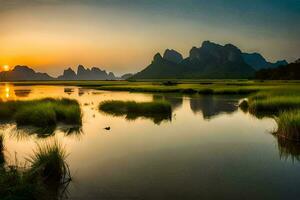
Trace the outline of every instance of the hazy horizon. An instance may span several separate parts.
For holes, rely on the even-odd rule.
[[[10,1],[0,0],[0,23],[2,31],[0,33],[0,65],[26,65],[32,67],[37,71],[46,72],[53,76],[60,75],[64,69],[70,67],[74,69],[80,64],[86,67],[97,67],[113,72],[118,75],[129,72],[138,72],[151,62],[153,55],[157,52],[163,53],[166,48],[175,49],[186,57],[193,46],[201,46],[202,41],[207,40],[222,44],[232,43],[245,52],[259,52],[268,60],[272,62],[278,60],[285,59],[290,62],[296,60],[300,54],[300,28],[297,24],[300,19],[300,2],[296,0],[279,1],[263,0],[245,1],[241,2],[236,0],[230,1],[218,0],[207,2],[203,0],[188,0],[183,2],[179,0],[168,0],[161,2],[157,0],[148,1],[144,0],[130,0],[126,1],[114,0],[61,1],[57,0],[14,0]]]

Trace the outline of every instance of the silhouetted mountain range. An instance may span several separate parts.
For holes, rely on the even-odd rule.
[[[269,63],[258,53],[251,54],[243,53],[235,46],[231,44],[221,45],[213,43],[205,40],[200,48],[194,47],[190,50],[189,57],[184,59],[180,53],[174,50],[167,49],[164,53],[163,58],[159,52],[154,57],[152,63],[140,72],[131,77],[131,79],[156,79],[165,78],[163,79],[172,78],[249,78],[254,77],[255,70],[263,68],[274,67],[288,62],[284,61],[280,61],[276,63]]]
[[[3,81],[10,81],[27,80],[54,80],[54,78],[45,73],[42,73],[36,72],[32,69],[26,66],[21,66],[17,65],[14,69],[10,71],[6,71],[0,72],[0,80]]]
[[[84,66],[80,65],[79,65],[77,69],[77,74],[70,68],[64,70],[63,75],[59,76],[58,79],[61,80],[113,80],[117,79],[113,73],[111,72],[108,73],[104,70],[98,69],[100,68],[93,67],[90,69],[87,68],[87,70]]]
[[[132,73],[128,73],[123,75],[122,74],[121,79],[125,80],[130,78],[134,75]]]
[[[61,76],[54,78],[45,73],[36,72],[32,69],[26,66],[17,66],[11,71],[0,72],[0,81],[7,81],[30,80],[104,80],[127,79],[177,79],[208,78],[214,79],[225,78],[254,78],[256,70],[275,68],[282,65],[287,65],[288,63],[284,60],[273,63],[267,61],[263,56],[258,53],[244,53],[237,47],[231,44],[227,44],[223,46],[209,41],[204,41],[200,48],[194,47],[191,49],[187,58],[185,58],[178,52],[172,49],[166,49],[162,57],[159,52],[155,55],[151,64],[141,71],[135,74],[125,74],[121,77],[117,77],[111,72],[107,72],[95,67],[89,68],[79,65],[76,72],[70,68],[66,69]],[[263,71],[263,73],[267,73],[267,71]]]
[[[293,63],[287,64],[289,65],[283,65],[276,68],[267,69],[263,69],[256,72],[256,79],[265,80],[300,80],[300,58]]]
[[[289,63],[285,60],[278,61],[274,63],[273,63],[266,61],[266,60],[261,54],[257,53],[243,53],[243,57],[245,62],[249,65],[251,66],[256,70],[271,68],[275,68],[282,65],[286,65]]]
[[[0,72],[0,81],[15,81],[42,80],[108,80],[123,79],[117,77],[111,72],[108,73],[104,70],[94,67],[90,69],[83,68],[85,67],[81,65],[78,66],[77,73],[76,73],[70,68],[64,70],[63,75],[60,76],[56,78],[50,76],[46,73],[35,72],[35,71],[27,66],[21,66],[17,65],[13,70]]]

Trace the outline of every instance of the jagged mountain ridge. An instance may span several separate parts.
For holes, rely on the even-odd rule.
[[[66,70],[64,70],[63,75],[59,76],[58,79],[61,80],[114,80],[118,78],[111,72],[108,73],[104,70],[99,69],[99,68],[94,67],[90,68],[92,69],[86,68],[82,65],[79,65],[77,69],[77,73],[75,73],[75,71],[70,68],[69,68]]]
[[[12,70],[8,71],[4,71],[0,72],[0,81],[31,81],[29,80],[37,81],[42,80],[40,81],[55,80],[110,80],[121,79],[117,77],[111,72],[107,73],[106,71],[95,67],[91,68],[92,69],[85,68],[81,65],[78,66],[77,73],[72,69],[70,68],[64,70],[63,74],[59,76],[56,78],[51,76],[46,73],[42,73],[34,71],[33,69],[27,66],[23,66],[17,65]]]
[[[172,50],[167,49],[162,56],[158,52],[154,57],[152,63],[140,72],[131,77],[131,79],[142,79],[187,78],[249,78],[254,77],[255,70],[259,68],[259,62],[265,61],[263,68],[268,64],[271,68],[274,65],[281,65],[286,63],[286,61],[282,61],[277,63],[268,63],[261,55],[256,53],[255,55],[259,55],[260,61],[254,62],[256,58],[252,58],[252,63],[248,59],[246,63],[245,56],[249,58],[251,54],[244,53],[237,47],[231,44],[227,44],[223,46],[209,41],[204,41],[200,48],[194,47],[190,50],[188,57],[184,59],[180,53],[172,49]]]
[[[171,58],[162,57],[159,53],[155,55],[151,64],[143,70],[132,77],[132,79],[142,79],[165,78],[247,78],[253,76],[255,71],[252,67],[245,63],[242,57],[242,52],[236,47],[232,45],[228,45],[222,46],[205,40],[200,48],[194,47],[190,50],[189,57],[183,59],[179,62],[174,62]]]

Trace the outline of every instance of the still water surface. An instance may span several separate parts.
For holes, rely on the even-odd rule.
[[[300,193],[300,164],[298,160],[300,153],[298,146],[279,142],[270,132],[276,129],[276,123],[270,118],[259,119],[238,109],[237,104],[244,97],[228,96],[184,96],[173,94],[147,94],[139,93],[99,91],[74,87],[52,86],[15,86],[3,83],[0,87],[0,97],[2,101],[22,99],[22,100],[46,97],[65,97],[77,99],[80,103],[83,111],[83,120],[82,133],[67,135],[58,129],[52,137],[40,138],[35,135],[19,134],[14,124],[3,122],[0,126],[2,131],[5,135],[5,155],[9,162],[13,163],[16,155],[18,162],[24,162],[26,157],[31,155],[37,143],[55,138],[64,145],[69,154],[67,159],[73,178],[67,189],[67,195],[69,199],[236,199],[299,199]],[[98,111],[98,104],[103,100],[120,100],[151,101],[161,99],[169,101],[172,105],[173,111],[171,120],[159,121],[152,121],[151,119],[139,118],[135,120],[128,120],[124,117],[114,117]],[[110,126],[109,132],[103,128]]]

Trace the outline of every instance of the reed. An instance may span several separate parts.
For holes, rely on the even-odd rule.
[[[276,134],[278,136],[289,140],[296,141],[300,142],[300,110],[296,110],[292,111],[285,111],[279,114],[279,117],[277,118],[276,119],[278,126],[278,128]]]
[[[63,147],[56,141],[50,143],[44,143],[43,145],[39,145],[33,155],[28,159],[30,166],[21,166],[17,163],[8,167],[4,168],[0,168],[0,195],[1,199],[13,200],[15,199],[26,200],[37,199],[35,200],[44,199],[57,199],[63,195],[64,190],[62,190],[71,180],[70,172],[65,160],[66,158],[66,153]]]

